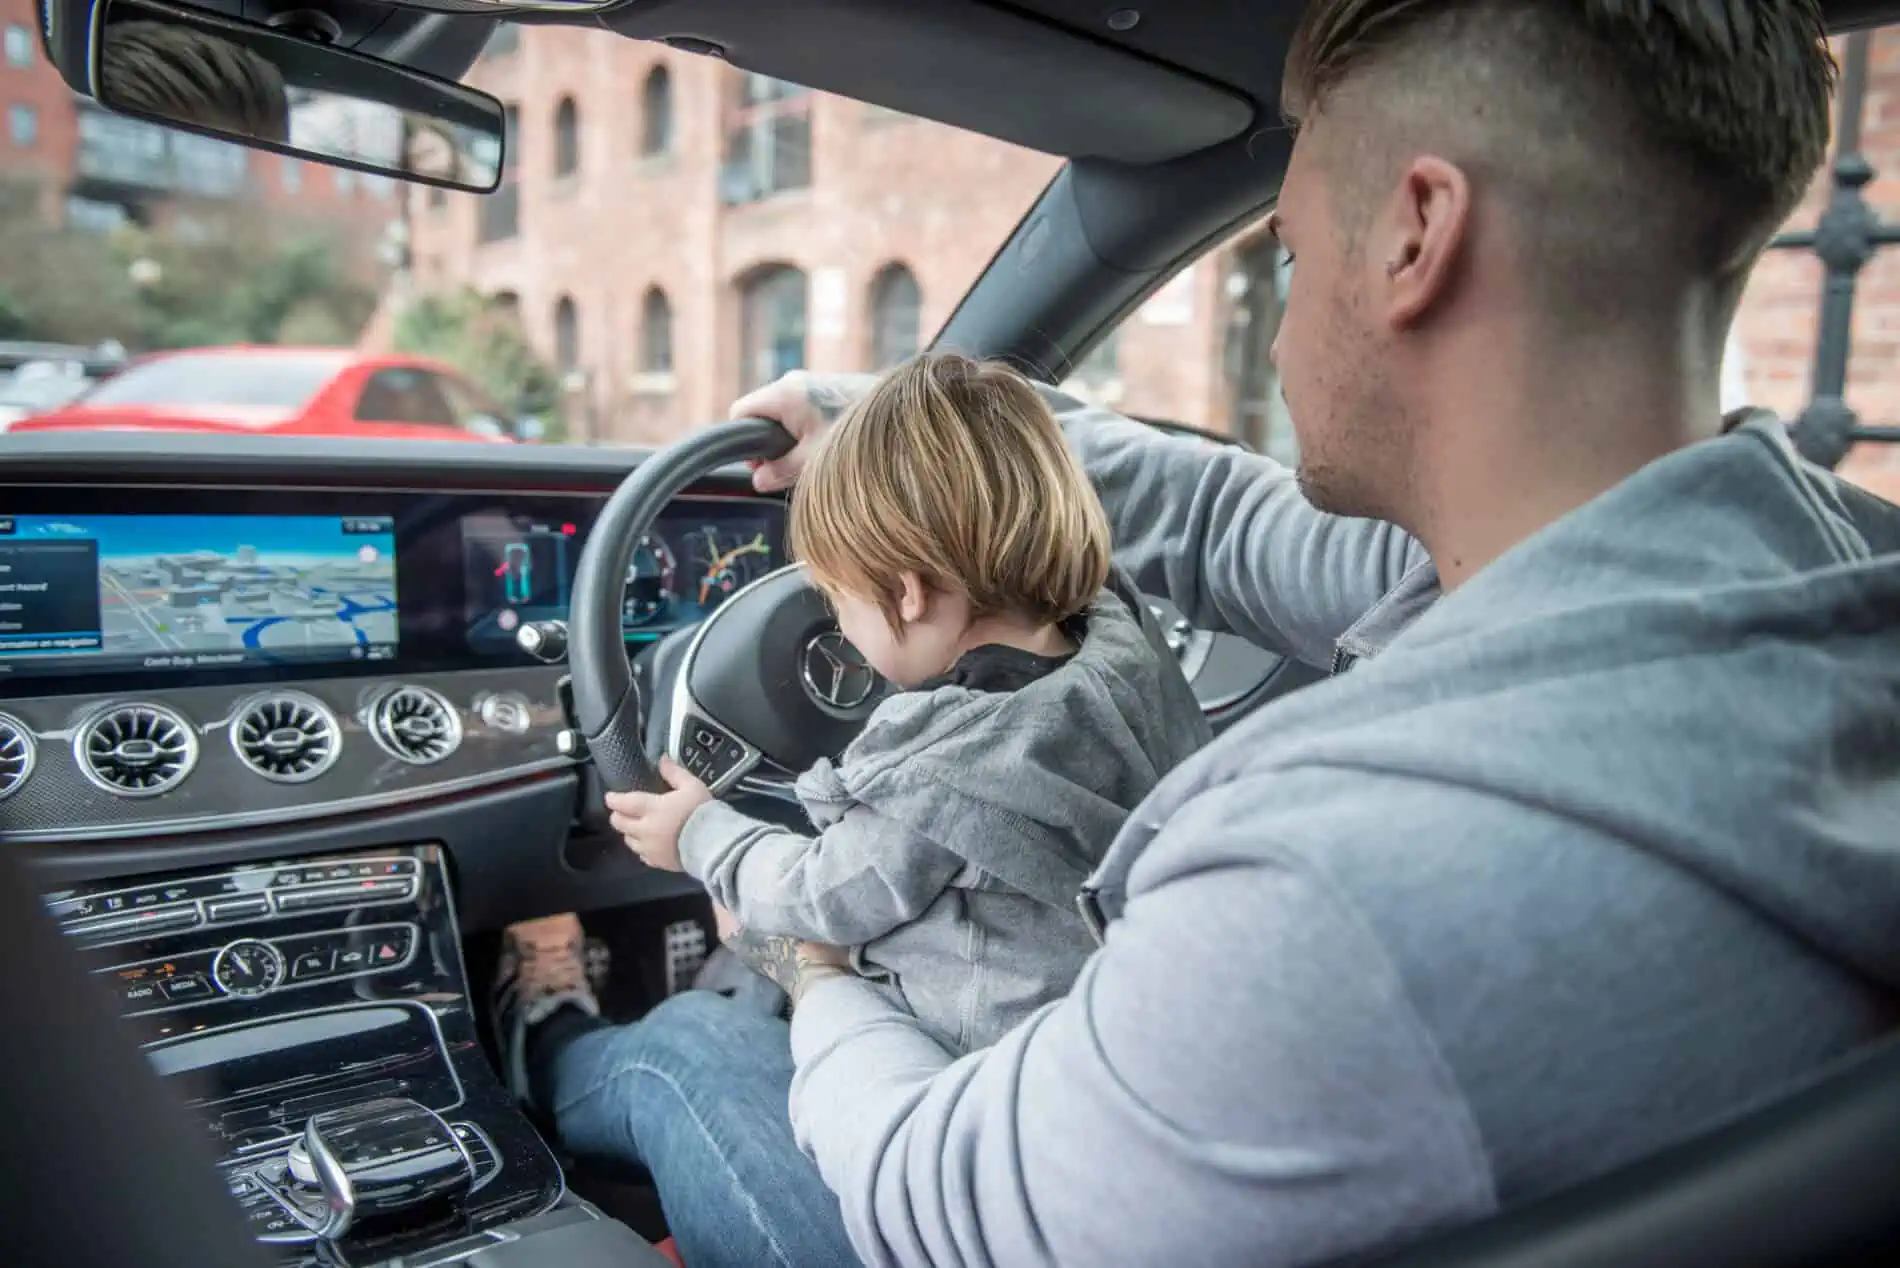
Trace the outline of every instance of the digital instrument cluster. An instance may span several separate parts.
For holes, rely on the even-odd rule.
[[[629,641],[652,639],[702,620],[738,589],[779,566],[778,523],[755,505],[709,500],[675,502],[635,547],[627,574],[621,622]],[[463,520],[464,566],[463,590],[468,602],[468,642],[477,651],[513,648],[516,630],[525,622],[566,619],[582,530],[576,521],[498,513]]]

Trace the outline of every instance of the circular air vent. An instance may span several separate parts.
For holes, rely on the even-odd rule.
[[[32,772],[36,756],[36,745],[31,732],[23,723],[10,715],[0,714],[0,800],[4,800],[22,787]]]
[[[456,750],[462,740],[462,725],[456,710],[442,695],[428,688],[406,685],[392,688],[380,696],[371,707],[368,721],[370,733],[380,747],[393,756],[413,764],[430,764],[441,760]]]
[[[341,734],[336,718],[319,700],[301,693],[285,691],[262,696],[245,705],[231,725],[231,742],[241,761],[253,771],[272,781],[298,784],[319,777],[334,763],[340,750]]]
[[[95,715],[81,727],[74,741],[75,756],[84,775],[98,787],[120,796],[137,797],[157,796],[175,787],[191,772],[198,755],[198,741],[190,725],[180,715],[162,706],[136,703],[112,706]]]

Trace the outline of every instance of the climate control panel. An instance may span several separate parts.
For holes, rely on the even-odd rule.
[[[108,983],[128,1015],[141,1015],[263,999],[314,986],[401,972],[412,964],[424,939],[410,912],[423,886],[417,858],[401,855],[326,859],[305,865],[236,868],[123,887],[63,892],[49,896],[47,904],[66,932],[95,950],[95,973]]]
[[[306,867],[242,868],[223,873],[94,892],[69,891],[50,895],[46,904],[65,932],[98,946],[204,927],[244,924],[312,911],[407,903],[415,898],[418,889],[417,864],[413,858],[391,857],[325,863]]]

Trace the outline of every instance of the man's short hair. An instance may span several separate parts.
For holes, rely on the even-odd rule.
[[[1338,98],[1376,104],[1395,133],[1464,148],[1444,155],[1522,207],[1552,276],[1621,263],[1612,273],[1635,274],[1666,264],[1740,282],[1769,237],[1797,205],[1825,157],[1829,131],[1828,100],[1835,73],[1817,0],[1312,0],[1291,43],[1281,101],[1290,122],[1328,113]]]
[[[877,602],[895,629],[903,575],[912,571],[933,588],[965,594],[977,617],[1009,614],[1051,624],[1077,615],[1100,593],[1109,575],[1110,547],[1106,514],[1047,406],[1029,382],[1010,368],[957,355],[923,355],[887,373],[831,430],[798,480],[791,513],[791,546],[821,586]]]
[[[108,24],[101,59],[101,97],[105,105],[158,119],[190,123],[214,131],[282,143],[289,142],[289,103],[286,85],[276,65],[246,47],[183,25],[143,21]]]

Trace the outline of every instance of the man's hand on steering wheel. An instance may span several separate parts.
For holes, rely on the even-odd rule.
[[[797,441],[794,448],[781,458],[755,463],[753,475],[754,487],[763,494],[792,488],[814,446],[827,428],[876,380],[873,374],[817,374],[796,370],[734,402],[729,413],[733,419],[754,418],[775,421]]]

